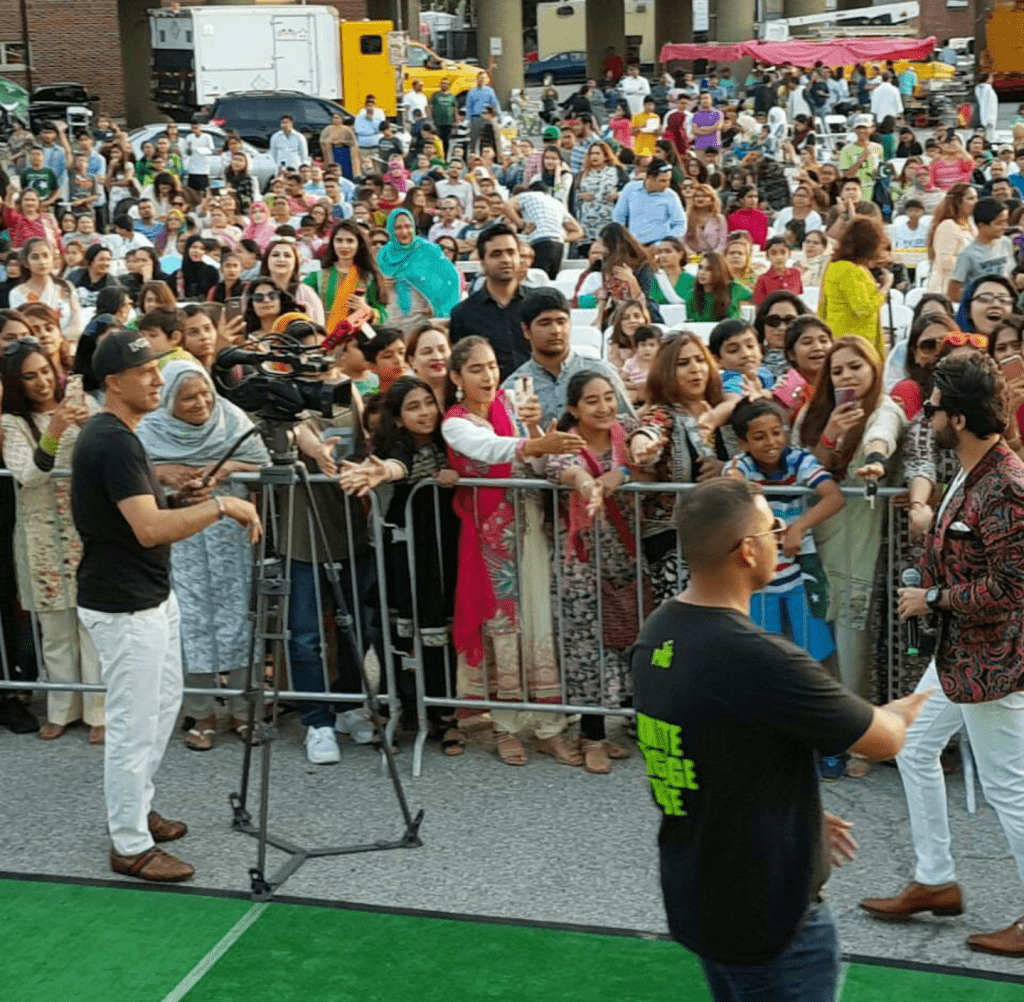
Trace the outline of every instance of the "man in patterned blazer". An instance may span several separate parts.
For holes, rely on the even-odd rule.
[[[959,915],[964,910],[963,893],[956,881],[940,752],[961,726],[967,731],[987,801],[996,810],[1024,882],[1024,466],[1000,436],[1008,421],[1007,385],[997,365],[986,355],[961,353],[945,358],[934,370],[932,398],[923,406],[939,447],[955,449],[962,467],[941,504],[922,559],[923,588],[900,588],[900,617],[934,616],[939,627],[935,655],[917,690],[937,688],[910,729],[897,760],[907,799],[916,860],[915,880],[895,897],[863,900],[860,906],[878,918],[902,919],[927,910],[936,915]],[[1003,930],[969,936],[966,943],[972,950],[1024,959],[1024,917]]]

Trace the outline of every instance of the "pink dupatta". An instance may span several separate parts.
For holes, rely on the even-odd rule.
[[[484,654],[481,626],[497,612],[497,602],[484,560],[477,526],[492,516],[505,498],[505,488],[475,488],[463,487],[456,490],[453,507],[461,523],[453,630],[456,650],[465,654],[468,663],[475,667],[481,663]],[[489,411],[488,420],[499,437],[515,437],[515,429],[505,404],[503,391],[499,391]],[[473,461],[447,447],[449,465],[461,476],[473,477],[481,474]],[[512,463],[490,466],[485,476],[496,479],[508,479],[512,473]],[[456,403],[444,417],[467,417],[471,414],[462,403]]]

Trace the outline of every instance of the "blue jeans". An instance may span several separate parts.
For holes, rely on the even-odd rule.
[[[292,559],[290,571],[291,583],[288,624],[290,635],[288,646],[294,690],[319,694],[325,691],[321,645],[322,614],[325,607],[334,608],[333,593],[322,566]],[[359,666],[365,651],[359,651],[356,644],[355,617],[359,617],[364,649],[368,649],[372,639],[368,627],[365,601],[376,583],[373,562],[366,558],[355,558],[358,595],[352,595],[350,562],[342,562],[340,581],[346,607],[343,611],[349,624],[348,628],[339,627],[336,632],[337,666],[337,692],[359,693],[362,687]],[[356,707],[358,703],[307,703],[302,704],[301,724],[314,727],[333,726],[335,713]]]
[[[837,987],[840,957],[837,929],[826,903],[815,903],[809,907],[803,925],[787,949],[771,961],[762,965],[727,965],[701,958],[705,976],[715,1002],[834,1002]],[[737,935],[742,934],[739,923]]]

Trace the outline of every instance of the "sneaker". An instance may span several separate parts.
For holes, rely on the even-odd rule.
[[[330,726],[314,727],[310,726],[307,730],[307,734],[305,742],[308,761],[312,764],[332,764],[340,761],[340,754],[336,738],[333,730]]]
[[[374,740],[375,730],[369,716],[369,711],[364,708],[357,708],[337,715],[335,726],[337,733],[348,735],[353,742],[360,744],[367,744]]]

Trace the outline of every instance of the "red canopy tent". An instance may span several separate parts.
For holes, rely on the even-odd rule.
[[[755,40],[731,44],[681,44],[665,43],[658,58],[663,65],[673,60],[709,60],[719,63],[735,62],[743,58],[749,58],[772,65],[787,63],[797,66],[812,66],[819,60],[826,66],[843,66],[863,62],[876,62],[905,59],[912,60],[925,58],[936,47],[936,38],[932,36],[924,39],[870,38],[840,38],[817,41],[800,40],[772,41]]]

